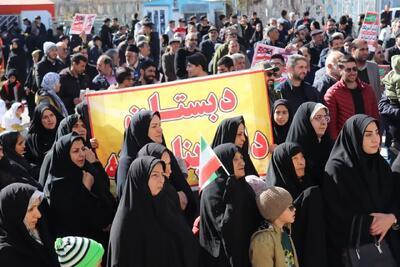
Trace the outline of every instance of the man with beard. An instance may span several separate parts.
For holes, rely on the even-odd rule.
[[[197,33],[188,33],[185,38],[185,47],[178,49],[178,50],[175,57],[175,68],[176,74],[179,79],[184,79],[188,77],[188,74],[186,69],[187,57],[192,55],[199,51],[197,48],[198,41],[198,37]]]
[[[302,103],[310,101],[319,102],[319,96],[317,90],[308,83],[303,80],[307,74],[308,68],[308,64],[307,60],[304,56],[298,55],[292,55],[288,58],[286,67],[288,74],[288,79],[284,82],[278,85],[277,91],[280,91],[283,98],[288,100],[288,105],[293,115]]]
[[[84,74],[88,60],[84,55],[79,53],[72,56],[71,62],[72,61],[71,67],[65,69],[60,72],[60,83],[61,85],[59,95],[65,106],[69,114],[74,114],[75,106],[81,102],[80,95],[80,90],[85,89],[89,86],[85,83],[86,79],[85,80]]]
[[[334,33],[338,31],[337,30],[336,21],[335,20],[331,18],[332,19],[328,19],[326,23],[324,35],[324,42],[326,46],[329,44],[329,41]]]
[[[358,79],[358,69],[356,59],[355,59],[349,55],[347,55],[339,59],[338,65],[340,70],[341,79],[330,88],[329,88],[324,97],[324,101],[329,110],[329,114],[331,118],[330,122],[328,125],[328,131],[332,139],[335,140],[347,119],[356,114],[366,114],[373,117],[378,120],[379,116],[377,102],[373,89],[367,84]]]
[[[152,61],[151,60],[147,60],[147,61],[142,62],[140,66],[140,73],[141,75],[139,81],[134,85],[136,86],[152,84],[155,84],[156,82],[157,68],[156,64]]]
[[[376,99],[380,99],[381,95],[381,90],[379,78],[379,74],[378,65],[374,62],[368,61],[369,53],[368,44],[366,40],[359,39],[355,39],[352,43],[351,48],[351,54],[356,61],[357,66],[358,70],[358,78],[362,81],[370,85],[373,89],[375,93]]]
[[[36,69],[34,70],[36,82],[37,85],[41,85],[44,76],[49,72],[53,72],[58,73],[63,69],[65,68],[65,66],[57,57],[57,47],[55,43],[49,42],[44,42],[43,47],[44,56],[42,59],[37,65]]]

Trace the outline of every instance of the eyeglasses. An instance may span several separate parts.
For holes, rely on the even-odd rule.
[[[188,39],[191,41],[198,41],[198,39]]]
[[[358,71],[358,68],[357,67],[353,67],[351,68],[343,68],[346,73],[350,73],[351,71],[356,72]]]
[[[229,33],[228,36],[236,37],[239,36],[235,33]]]
[[[288,209],[292,212],[294,212],[296,209],[294,205],[293,204],[289,206]]]
[[[322,122],[320,121],[324,120],[328,123],[329,123],[331,118],[330,117],[329,115],[315,115],[313,119],[319,122]]]

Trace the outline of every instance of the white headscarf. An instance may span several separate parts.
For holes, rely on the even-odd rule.
[[[1,122],[2,127],[9,131],[17,130],[15,126],[17,125],[17,127],[21,126],[22,128],[22,119],[17,117],[16,114],[18,108],[22,106],[23,105],[19,102],[14,102],[16,103],[13,103],[9,110],[5,113],[2,119],[2,124]]]

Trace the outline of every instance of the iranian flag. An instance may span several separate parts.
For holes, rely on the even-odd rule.
[[[200,145],[201,150],[200,154],[199,175],[199,192],[202,190],[217,178],[216,172],[221,166],[225,171],[229,175],[225,168],[222,164],[219,159],[214,152],[207,142],[201,136]]]

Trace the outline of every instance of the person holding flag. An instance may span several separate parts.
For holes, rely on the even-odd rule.
[[[249,259],[249,253],[250,237],[256,230],[262,219],[258,211],[255,200],[255,193],[245,179],[246,174],[244,161],[241,149],[232,143],[227,143],[217,146],[213,151],[202,137],[201,144],[201,150],[199,174],[200,174],[199,184],[200,198],[200,225],[199,240],[201,248],[201,258],[203,266],[212,266],[216,267],[229,266],[235,267],[237,266],[244,267],[251,266]]]

